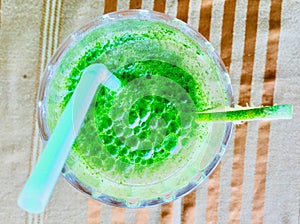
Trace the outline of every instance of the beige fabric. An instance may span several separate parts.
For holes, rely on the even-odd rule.
[[[273,223],[294,224],[299,223],[300,197],[300,146],[299,142],[300,118],[300,65],[299,61],[300,43],[300,1],[294,0],[274,1],[276,0],[252,1],[187,0],[146,0],[142,1],[134,0],[97,0],[80,1],[76,0],[46,0],[42,1],[26,0],[0,0],[0,154],[0,178],[0,223],[41,223],[57,224],[63,223],[153,223]],[[61,41],[71,32],[91,19],[106,12],[130,8],[139,7],[164,11],[171,15],[187,21],[190,25],[210,39],[215,48],[219,52],[230,71],[236,102],[248,99],[255,105],[268,102],[269,92],[274,104],[292,103],[294,107],[294,119],[288,121],[254,122],[238,127],[233,134],[230,144],[221,164],[210,179],[198,188],[196,192],[171,204],[143,210],[118,209],[91,201],[74,189],[61,177],[58,182],[46,211],[39,215],[27,214],[16,206],[17,197],[43,148],[39,139],[35,108],[40,76],[44,68]],[[272,79],[266,79],[265,74],[270,71]],[[250,86],[251,91],[247,92],[245,88]],[[209,26],[205,26],[202,21],[208,22]],[[273,94],[271,86],[276,87]],[[234,30],[230,34],[230,26]]]

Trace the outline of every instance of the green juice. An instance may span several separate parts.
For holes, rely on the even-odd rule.
[[[197,122],[197,112],[228,106],[227,96],[223,81],[219,77],[219,69],[212,57],[204,50],[190,37],[172,26],[158,21],[138,20],[121,20],[94,29],[85,34],[75,45],[71,47],[61,61],[49,88],[49,94],[47,102],[47,121],[51,133],[59,117],[72,95],[77,85],[85,68],[94,63],[103,63],[121,82],[120,91],[115,92],[103,86],[100,86],[70,153],[65,169],[64,174],[69,180],[75,177],[84,191],[91,192],[92,197],[105,201],[104,197],[108,196],[117,200],[124,202],[127,207],[131,203],[135,206],[140,206],[141,201],[161,198],[165,201],[174,199],[176,195],[171,193],[192,183],[197,184],[202,177],[200,171],[206,168],[222,145],[222,141],[226,127],[224,123],[215,124]],[[210,46],[202,46],[208,51]],[[127,202],[130,198],[134,198],[133,202]]]
[[[190,116],[191,120],[187,119],[181,118],[184,114],[178,111],[175,104],[162,97],[155,94],[156,90],[153,88],[153,95],[149,95],[136,100],[130,108],[120,106],[120,115],[124,119],[124,114],[128,112],[128,125],[123,124],[120,129],[114,128],[114,120],[112,117],[112,108],[117,94],[107,88],[103,87],[98,91],[92,110],[88,113],[86,124],[82,128],[81,132],[73,147],[73,153],[80,157],[86,164],[90,172],[97,172],[106,173],[114,179],[123,183],[135,179],[143,178],[146,173],[153,174],[159,170],[168,163],[172,163],[178,166],[184,165],[185,159],[190,157],[193,153],[193,149],[190,144],[199,144],[206,136],[208,132],[208,124],[196,123],[196,116]],[[208,106],[202,90],[201,85],[196,83],[192,76],[183,70],[175,66],[165,62],[153,60],[139,61],[122,67],[113,73],[122,82],[123,87],[129,82],[138,78],[151,79],[156,76],[161,76],[166,77],[174,81],[184,88],[191,98],[198,111],[201,111]],[[151,131],[151,120],[158,116],[164,121],[164,133],[157,133],[162,138],[154,143],[142,141],[150,137]],[[152,174],[152,178],[147,176],[147,182],[156,176]],[[133,97],[127,96],[125,92],[126,100]],[[138,91],[139,86],[135,87]],[[132,139],[132,142],[126,143]],[[133,151],[130,146],[134,147]],[[163,88],[159,86],[155,88]]]

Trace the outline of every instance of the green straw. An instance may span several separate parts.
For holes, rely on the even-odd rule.
[[[292,105],[288,104],[283,105],[278,105],[258,107],[245,107],[237,106],[233,108],[227,108],[223,111],[214,111],[216,110],[202,112],[198,112],[198,122],[233,122],[237,123],[241,121],[263,120],[286,119],[292,119],[293,109]]]

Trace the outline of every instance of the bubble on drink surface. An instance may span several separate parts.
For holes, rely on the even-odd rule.
[[[140,61],[128,64],[114,71],[114,75],[121,81],[123,87],[137,79],[144,78],[148,84],[157,85],[154,81],[157,76],[162,75],[167,79],[179,85],[184,91],[180,94],[175,94],[176,91],[171,91],[167,84],[161,90],[160,94],[155,93],[156,88],[152,87],[153,95],[147,95],[141,98],[131,97],[138,93],[138,89],[132,89],[132,92],[128,91],[126,96],[126,100],[118,100],[121,110],[114,110],[114,105],[119,93],[111,90],[105,87],[100,88],[98,92],[94,103],[93,114],[90,115],[92,122],[90,126],[94,125],[95,133],[90,133],[92,128],[88,128],[88,125],[84,125],[73,148],[73,152],[79,154],[84,160],[87,165],[89,170],[96,170],[100,172],[112,172],[113,175],[123,175],[127,172],[132,172],[133,167],[139,167],[140,173],[144,169],[153,169],[154,164],[157,167],[168,159],[187,158],[189,153],[192,153],[194,140],[200,133],[204,135],[208,128],[203,124],[198,124],[192,116],[185,116],[184,107],[181,112],[178,109],[178,105],[167,98],[176,98],[176,101],[188,108],[192,102],[196,109],[201,111],[208,104],[201,102],[206,100],[205,95],[202,91],[201,84],[197,83],[192,76],[180,68],[165,62],[153,60],[147,61]],[[185,94],[189,95],[191,103],[186,97]],[[155,134],[151,136],[152,131],[155,130]],[[145,88],[140,85],[140,89]],[[136,83],[142,85],[144,83]],[[161,94],[164,90],[165,94]],[[126,106],[130,104],[129,108]]]
[[[137,88],[132,88],[119,97],[120,100],[116,100],[116,93],[106,88],[102,88],[98,94],[97,105],[95,109],[96,123],[101,141],[105,145],[116,161],[133,165],[138,165],[145,166],[159,162],[169,158],[179,153],[180,149],[190,144],[186,139],[191,136],[196,136],[199,126],[192,115],[186,115],[193,112],[195,111],[180,111],[177,104],[166,98],[176,97],[177,103],[180,102],[187,109],[189,101],[181,94],[176,95],[174,92],[167,90],[168,86],[161,88],[159,94],[157,94],[157,89],[151,87],[147,90],[153,91],[153,95],[146,94],[142,97],[137,97],[137,89],[143,88],[143,82],[136,82]],[[116,77],[121,80],[124,86],[138,78],[144,77],[148,86],[150,80],[155,80],[157,70],[165,70],[170,83],[174,82],[178,85],[182,84],[181,80],[187,80],[191,83],[185,86],[184,92],[188,92],[190,88],[194,88],[196,84],[192,77],[179,68],[177,68],[167,63],[156,61],[144,61],[127,65],[115,72]],[[193,95],[190,100],[192,104],[199,107],[201,105]],[[162,91],[166,91],[164,96],[160,96]],[[149,75],[151,75],[152,79],[148,79]],[[182,76],[190,76],[184,79]],[[154,135],[150,134],[155,131]]]

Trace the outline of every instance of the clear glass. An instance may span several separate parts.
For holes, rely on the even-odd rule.
[[[38,101],[38,120],[41,136],[45,145],[60,116],[67,98],[73,91],[70,87],[70,81],[81,77],[75,77],[76,71],[82,69],[78,74],[82,74],[82,72],[89,62],[89,57],[93,57],[92,63],[104,63],[113,74],[126,65],[146,60],[162,61],[181,69],[191,75],[198,84],[203,86],[203,99],[207,99],[207,110],[216,108],[220,110],[233,105],[232,91],[229,77],[221,60],[211,45],[203,36],[181,21],[160,13],[144,10],[130,10],[107,14],[92,21],[68,36],[58,49],[45,69],[40,87]],[[181,130],[180,141],[185,138],[181,136],[187,132],[186,144],[177,144],[176,150],[160,161],[151,163],[149,166],[126,162],[116,159],[99,139],[99,130],[93,125],[98,122],[93,116],[97,114],[97,109],[95,101],[87,116],[91,116],[91,123],[87,119],[80,132],[76,144],[73,148],[63,169],[62,174],[68,182],[81,192],[94,199],[113,206],[134,208],[158,205],[172,201],[187,194],[198,186],[208,177],[218,164],[227,146],[233,127],[233,123],[208,123],[198,124],[197,128],[189,127]],[[114,100],[119,104],[125,101],[123,109],[127,106],[126,102],[132,100],[128,95],[120,93]],[[95,150],[90,148],[99,148],[105,155],[100,158],[93,154]],[[93,155],[98,163],[93,163],[94,169],[89,168]],[[118,131],[113,122],[111,131],[115,136]],[[163,86],[163,82],[169,83],[164,79],[159,79],[159,86]],[[186,113],[178,113],[182,117],[188,117]],[[140,90],[145,92],[139,97],[144,98],[147,90]],[[99,164],[99,168],[95,169],[95,164]],[[197,116],[193,109],[193,116]],[[195,134],[188,134],[195,130]],[[142,160],[148,161],[145,156]]]

